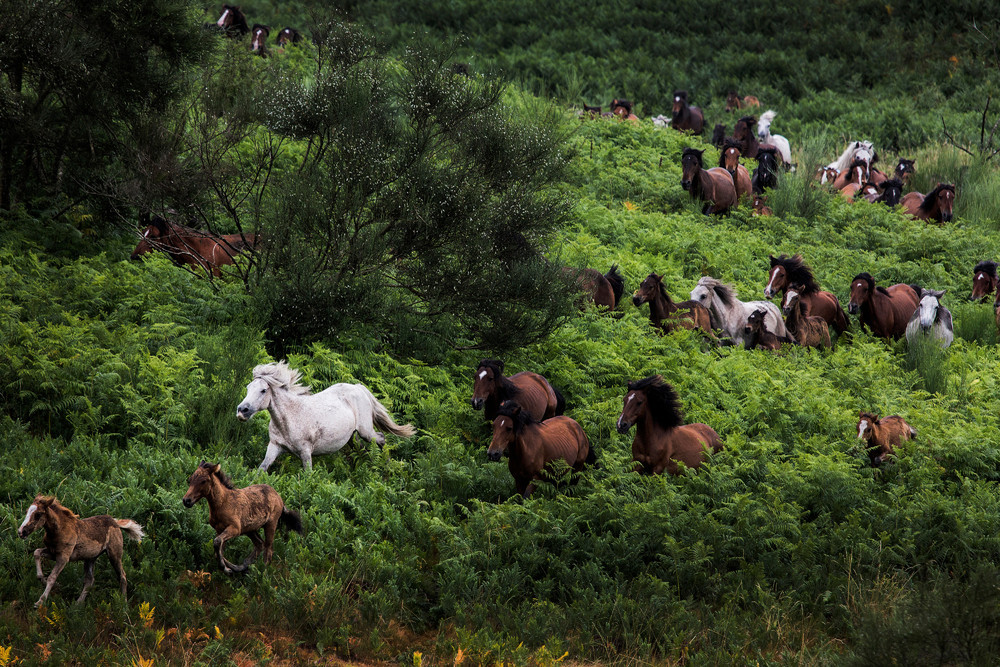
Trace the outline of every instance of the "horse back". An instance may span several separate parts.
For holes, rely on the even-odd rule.
[[[589,440],[579,423],[567,416],[555,416],[538,425],[539,444],[544,450],[544,459],[546,463],[560,459],[564,460],[572,467],[577,470],[581,469],[590,452],[590,445]]]
[[[703,462],[705,457],[705,450],[713,452],[719,451],[722,447],[721,439],[716,431],[706,424],[700,423],[693,423],[673,429],[670,435],[669,458],[675,461],[684,463],[687,468],[698,469]],[[674,463],[666,462],[666,468],[673,474],[678,474],[679,470]]]
[[[916,192],[909,192],[900,199],[900,203],[906,210],[907,214],[920,219],[925,219],[923,213],[920,209],[925,197],[922,193]]]
[[[528,371],[523,371],[507,378],[518,388],[518,394],[515,399],[522,409],[527,410],[533,419],[540,422],[555,416],[558,399],[553,388],[544,376]]]
[[[276,524],[284,508],[283,500],[274,488],[265,484],[259,484],[240,489],[232,495],[231,508],[233,515],[238,521],[242,534],[259,529],[272,522]]]
[[[106,550],[114,549],[120,552],[122,547],[123,541],[120,528],[114,518],[108,515],[99,515],[77,520],[75,524],[75,542],[71,560],[90,559],[96,557]]]
[[[737,197],[736,188],[733,177],[727,169],[720,167],[714,167],[704,171],[712,183],[711,189],[704,188],[704,198],[709,199],[714,203],[713,212],[719,212],[735,205]]]
[[[696,134],[701,134],[704,127],[704,116],[702,111],[699,107],[693,106],[689,106],[690,116],[690,129]]]
[[[743,164],[737,165],[736,173],[732,174],[737,200],[751,197],[752,193],[752,188],[750,172]]]
[[[828,291],[819,291],[802,296],[803,310],[803,315],[820,317],[835,328],[839,333],[847,329],[849,325],[846,314],[836,296]]]

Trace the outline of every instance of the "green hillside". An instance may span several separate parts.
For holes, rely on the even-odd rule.
[[[150,58],[158,73],[176,65],[177,98],[141,109],[107,104],[108,122],[88,128],[107,156],[87,148],[85,126],[57,124],[64,98],[0,137],[16,161],[30,133],[58,127],[82,147],[59,180],[29,164],[0,220],[0,464],[7,472],[0,503],[8,528],[0,536],[0,666],[11,664],[785,664],[993,664],[1000,644],[1000,447],[998,331],[991,302],[969,303],[973,265],[1000,256],[996,203],[1000,184],[988,147],[996,112],[990,107],[978,152],[983,108],[998,82],[978,4],[942,18],[929,4],[807,4],[772,14],[687,3],[665,14],[648,5],[438,3],[344,3],[346,15],[376,30],[386,54],[337,23],[327,52],[309,43],[256,60],[243,44],[198,32],[217,10],[175,3],[196,28],[188,61]],[[362,280],[290,307],[290,322],[275,317],[302,273],[260,273],[244,264],[210,280],[155,253],[130,262],[142,213],[169,209],[217,231],[264,231],[263,249],[284,223],[290,248],[336,256],[341,237],[314,223],[346,201],[382,220],[476,191],[499,212],[533,211],[507,248],[477,219],[447,232],[497,262],[478,308],[536,270],[555,276],[536,285],[548,301],[517,300],[479,333],[464,327],[471,308],[458,297],[437,315],[387,289],[323,320],[323,307],[348,303]],[[687,329],[660,335],[628,296],[653,271],[679,301],[707,274],[734,285],[743,300],[761,299],[771,255],[801,253],[821,284],[846,306],[851,278],[866,270],[883,286],[902,281],[945,291],[957,336],[947,351],[874,338],[857,325],[830,350],[715,348]],[[652,125],[677,87],[690,89],[711,123],[726,122],[724,92],[734,86],[780,112],[774,128],[790,139],[798,166],[768,196],[775,216],[757,216],[745,205],[709,218],[681,187],[680,152],[694,145],[714,164],[719,153],[704,140]],[[518,498],[506,464],[485,457],[493,427],[469,403],[477,362],[496,355],[510,372],[535,370],[559,388],[599,456],[573,486],[543,482],[531,499]],[[310,474],[293,455],[262,471],[269,418],[235,419],[254,365],[278,360],[278,350],[316,392],[335,382],[363,383],[416,435],[377,447],[355,438],[341,453],[316,457]],[[188,478],[201,461],[218,462],[238,487],[268,483],[302,516],[305,534],[278,532],[272,562],[228,578],[217,566],[206,504],[183,507]],[[80,516],[108,514],[142,523],[148,538],[125,545],[126,597],[103,555],[87,602],[73,605],[85,579],[82,564],[68,564],[46,605],[32,609],[45,584],[32,576],[42,531],[20,540],[16,531],[36,494],[54,495]],[[697,472],[651,477],[632,473],[631,434],[616,432],[627,382],[659,373],[677,389],[687,421],[709,423],[726,446]],[[812,173],[856,137],[873,140],[886,166],[899,154],[918,160],[913,188],[925,192],[941,180],[958,185],[954,222],[930,225],[880,205],[848,201],[813,182]],[[425,121],[456,136],[389,195],[350,188],[380,175],[388,162],[357,166],[341,137],[363,136],[396,160],[424,137],[401,99],[416,89],[430,105],[460,97],[455,116]],[[626,278],[625,297],[612,316],[565,297],[560,265],[608,270],[615,263]],[[876,469],[856,436],[861,410],[904,416],[919,435]],[[308,179],[294,180],[317,146],[300,120],[310,118],[343,164],[341,190],[323,190],[324,164]],[[578,119],[575,108],[621,95],[639,102],[640,123]],[[244,6],[251,21],[308,26],[314,10],[298,3]],[[440,42],[465,33],[446,61],[408,57],[418,27]],[[3,98],[30,102],[49,99],[0,68]],[[549,334],[509,349],[502,322],[528,322]],[[884,67],[859,68],[859,56],[837,46],[855,38],[854,26]],[[531,173],[490,174],[487,167],[525,155],[539,160]],[[330,109],[309,93],[335,79],[348,109]],[[460,276],[466,252],[436,249],[443,276]],[[267,153],[278,188],[245,184]],[[482,133],[470,139],[462,119],[472,104],[482,104]],[[397,280],[416,264],[398,253],[386,274]],[[453,61],[472,62],[473,78],[442,76]],[[316,53],[334,54],[337,76],[324,80]],[[236,537],[226,548],[233,562],[250,550],[250,540]],[[220,156],[211,182],[194,164],[207,155]],[[787,45],[760,48],[760,35],[780,30]],[[524,249],[546,260],[526,269],[511,252]],[[280,104],[293,87],[316,105]],[[2,119],[34,112],[28,103],[8,107]],[[37,164],[49,164],[51,143],[39,144]],[[951,133],[973,156],[944,140],[942,118]],[[27,72],[64,65],[27,59]],[[294,267],[306,259],[261,251]],[[0,13],[4,28],[27,2]],[[0,64],[20,61],[0,47]]]

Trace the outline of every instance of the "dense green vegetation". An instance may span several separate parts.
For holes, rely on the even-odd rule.
[[[712,21],[633,8],[556,3],[527,12],[513,3],[393,5],[345,5],[351,16],[378,25],[390,51],[409,42],[414,26],[427,26],[435,40],[465,31],[471,52],[521,82],[501,91],[506,123],[528,128],[541,117],[565,162],[545,194],[566,206],[558,228],[533,232],[552,264],[622,269],[628,291],[655,270],[678,300],[705,274],[733,283],[744,299],[760,298],[771,253],[802,253],[824,287],[846,302],[849,279],[866,270],[883,284],[901,281],[946,290],[957,339],[944,354],[876,339],[859,330],[830,351],[787,349],[775,354],[712,347],[686,330],[661,337],[626,298],[616,318],[588,309],[564,319],[546,338],[504,353],[507,369],[543,372],[567,396],[568,412],[587,432],[601,462],[571,488],[543,484],[530,501],[516,499],[506,466],[485,461],[490,426],[468,406],[475,362],[494,351],[383,333],[357,313],[285,352],[316,390],[334,382],[362,382],[419,435],[378,448],[355,442],[341,454],[316,458],[311,475],[291,456],[260,474],[268,418],[239,423],[234,414],[253,365],[271,360],[274,331],[247,274],[209,281],[159,258],[128,262],[135,240],[112,211],[134,222],[142,208],[190,191],[220,228],[235,222],[193,177],[167,183],[131,169],[125,146],[116,161],[78,164],[129,179],[97,191],[27,178],[11,210],[0,214],[0,459],[4,471],[0,637],[0,661],[36,664],[280,664],[336,658],[406,664],[603,662],[648,664],[991,664],[1000,643],[996,593],[1000,584],[1000,432],[997,329],[990,305],[967,303],[972,265],[1000,255],[995,206],[1000,183],[992,164],[943,144],[939,117],[969,145],[977,143],[981,109],[998,75],[964,14],[947,17],[912,3],[878,23],[859,19],[885,6],[821,5],[782,10],[768,24],[763,10],[706,12]],[[706,218],[680,185],[680,151],[703,141],[643,123],[585,122],[555,109],[620,94],[638,99],[645,113],[666,111],[662,100],[681,83],[707,100],[708,121],[722,120],[722,93],[734,86],[774,103],[800,165],[769,198],[775,217],[756,217],[744,206],[721,218]],[[42,538],[17,539],[15,531],[35,493],[54,494],[81,516],[105,513],[142,522],[149,538],[124,550],[130,594],[120,597],[107,560],[98,560],[96,584],[84,606],[72,606],[83,580],[82,565],[69,564],[47,606],[31,609],[41,590],[30,555]],[[303,515],[307,533],[277,536],[273,563],[227,579],[214,563],[206,506],[182,507],[187,477],[202,459],[219,462],[238,486],[269,482]],[[709,423],[727,447],[697,474],[652,478],[631,474],[630,437],[614,430],[626,382],[659,372],[678,389],[688,420]],[[955,223],[939,228],[868,203],[851,204],[811,184],[811,166],[831,160],[856,132],[875,141],[887,162],[895,145],[917,160],[919,191],[943,179],[959,184]],[[202,120],[217,112],[235,129],[228,156],[259,155],[258,109],[240,116],[240,76],[277,84],[291,72],[311,83],[312,44],[257,63],[227,42],[185,77],[206,85],[183,89]],[[894,460],[874,470],[857,442],[858,410],[904,415],[919,433]],[[893,79],[878,78],[837,45],[853,40],[852,26],[862,26]],[[260,4],[250,20],[305,21],[306,9]],[[264,220],[283,205],[269,193],[239,219]],[[760,52],[759,35],[780,26],[789,46]],[[307,137],[281,140],[291,158],[302,158]],[[134,201],[126,195],[140,181],[161,188]],[[646,61],[615,50],[618,43],[648,51]],[[897,40],[915,30],[919,58]],[[227,547],[233,560],[250,548],[244,537]],[[207,145],[189,136],[181,159]],[[800,68],[801,58],[827,68],[825,75]],[[193,175],[183,160],[163,173]],[[732,46],[714,50],[724,25]],[[427,167],[446,169],[459,149]]]

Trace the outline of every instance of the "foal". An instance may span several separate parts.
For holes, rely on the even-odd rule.
[[[46,581],[46,586],[41,596],[35,604],[36,608],[43,604],[48,597],[58,576],[68,562],[83,560],[85,576],[83,589],[76,603],[83,603],[94,582],[94,564],[101,554],[107,552],[113,567],[119,578],[122,595],[126,595],[127,585],[126,576],[122,567],[123,542],[122,531],[126,532],[130,538],[138,542],[144,536],[141,525],[130,519],[116,519],[104,514],[82,519],[60,503],[55,497],[38,495],[34,499],[17,533],[20,538],[25,538],[41,526],[45,527],[44,547],[34,550],[37,578]],[[53,560],[55,564],[47,579],[43,574],[41,562],[42,558]]]
[[[181,501],[189,509],[202,498],[206,498],[209,505],[209,524],[218,532],[213,542],[215,554],[224,573],[245,572],[263,550],[265,564],[272,560],[274,535],[279,523],[301,534],[303,529],[299,514],[286,508],[282,498],[271,486],[261,484],[239,489],[234,487],[219,465],[207,463],[203,461],[189,478],[189,488]],[[232,564],[223,555],[224,544],[229,540],[240,535],[247,535],[255,547],[240,566]],[[262,540],[258,532],[262,527],[265,532]]]
[[[758,348],[770,350],[778,350],[785,343],[796,345],[796,340],[788,336],[776,334],[766,329],[765,319],[766,311],[759,309],[750,314],[744,329],[744,343],[746,351]]]
[[[677,303],[671,299],[662,282],[662,275],[651,273],[643,281],[633,296],[633,304],[637,307],[649,302],[650,312],[649,311],[650,323],[668,333],[676,326],[689,329],[700,328],[711,340],[717,340],[712,328],[711,315],[708,309],[699,302],[688,300]]]
[[[801,295],[805,288],[800,284],[792,284],[787,290],[783,307],[783,311],[786,317],[786,330],[804,347],[821,347],[828,348],[832,347],[828,324],[823,317],[808,315],[806,303],[801,299]]]
[[[861,411],[859,416],[858,429],[858,438],[864,440],[868,443],[867,447],[872,466],[877,466],[884,460],[886,456],[893,453],[895,448],[899,446],[901,441],[908,440],[916,437],[916,431],[901,416],[895,415],[880,419],[877,414]]]

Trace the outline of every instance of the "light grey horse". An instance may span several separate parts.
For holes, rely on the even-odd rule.
[[[709,310],[713,318],[713,326],[717,324],[738,345],[744,344],[744,331],[749,315],[758,309],[765,310],[764,323],[765,329],[779,336],[794,337],[787,331],[778,306],[769,301],[761,301],[743,302],[738,299],[734,288],[713,277],[705,276],[700,279],[696,287],[690,292],[691,299],[700,303]]]
[[[254,367],[252,380],[247,386],[247,395],[237,408],[237,417],[244,422],[260,410],[269,410],[271,417],[269,428],[269,442],[264,459],[258,468],[266,471],[277,458],[288,451],[300,456],[305,470],[312,470],[312,455],[336,452],[342,448],[356,432],[364,439],[383,445],[386,437],[374,429],[376,427],[402,437],[412,436],[416,431],[412,425],[401,426],[395,423],[385,407],[361,384],[335,384],[316,394],[312,394],[309,387],[299,384],[300,372],[289,367],[285,361]]]
[[[913,314],[906,328],[906,336],[908,343],[921,336],[927,336],[938,339],[942,348],[948,348],[954,339],[952,315],[949,310],[940,303],[940,298],[945,294],[944,290],[934,290],[922,289],[920,294],[921,298],[917,309]]]
[[[784,136],[771,134],[770,129],[771,123],[776,116],[776,111],[769,110],[762,114],[757,124],[758,132],[758,137],[761,144],[769,144],[775,146],[785,165],[790,171],[794,171],[791,160],[791,154],[789,141]]]

